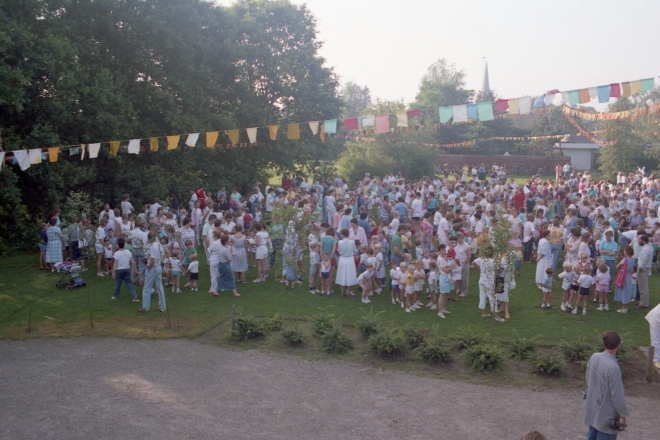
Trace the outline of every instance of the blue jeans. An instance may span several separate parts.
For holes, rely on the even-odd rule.
[[[147,311],[150,311],[151,299],[151,292],[154,287],[157,290],[159,299],[159,309],[163,311],[166,310],[166,305],[164,288],[162,282],[162,268],[160,264],[156,264],[150,269],[146,270],[146,279],[142,295],[142,308]]]
[[[524,248],[523,261],[526,262],[531,261],[533,252],[533,246],[534,242],[533,238],[530,238],[530,240],[526,242],[524,242]]]
[[[608,291],[611,291],[612,283],[612,282],[615,278],[615,268],[616,264],[615,260],[604,260],[606,265],[608,266],[611,278],[610,281]]]
[[[557,268],[558,262],[561,256],[562,249],[562,245],[563,244],[560,243],[556,244],[551,244],[552,256],[552,268],[555,273],[557,272]]]
[[[587,440],[616,440],[617,436],[617,434],[608,434],[601,432],[590,426],[588,432],[586,439]]]
[[[145,276],[144,272],[145,266],[142,262],[142,260],[144,256],[142,249],[138,250],[134,249],[132,255],[133,255],[133,259],[136,267],[140,273],[139,277],[139,281],[142,282],[145,280]]]
[[[127,285],[129,292],[132,298],[136,298],[137,296],[132,278],[131,277],[131,269],[115,269],[115,278],[114,297],[119,300],[120,294],[120,290],[122,281]]]

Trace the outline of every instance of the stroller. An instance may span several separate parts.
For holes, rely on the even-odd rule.
[[[78,262],[65,261],[60,263],[55,263],[55,268],[56,272],[62,275],[59,281],[55,285],[55,289],[66,286],[67,291],[71,291],[73,288],[78,287],[85,286],[86,282],[78,275],[82,268]],[[66,278],[70,279],[68,283],[62,283]]]

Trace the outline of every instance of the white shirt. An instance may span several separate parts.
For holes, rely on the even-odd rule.
[[[439,226],[440,224],[442,219],[442,215],[439,210],[435,212],[433,220],[433,224]]]
[[[531,221],[527,221],[524,226],[523,239],[524,242],[527,242],[533,238],[533,233],[535,229],[534,227],[534,223]]]
[[[100,225],[97,229],[96,234],[96,243],[99,244],[103,244],[103,241],[105,237],[105,231],[103,227],[101,226]]]
[[[159,243],[153,243],[149,249],[149,258],[155,260],[155,265],[157,265],[161,264],[162,260],[162,254],[164,254],[163,248],[161,244]]]
[[[158,211],[158,207],[159,208],[162,206],[158,203],[155,203],[150,206],[149,216],[152,218],[156,216]]]
[[[117,270],[130,269],[130,262],[132,259],[132,253],[125,249],[118,249],[114,254],[115,263],[114,264],[114,269]]]
[[[140,228],[136,228],[131,231],[132,247],[135,249],[144,249],[145,246],[148,240],[148,232],[143,232]]]
[[[109,221],[114,221],[115,219],[116,218],[113,210],[110,210],[106,211],[104,210],[100,212],[99,216],[99,220],[103,218],[104,216],[104,215],[108,214],[109,218]]]
[[[412,203],[411,206],[413,212],[412,216],[415,217],[422,217],[423,211],[422,213],[423,208],[423,204],[421,200],[416,198]]]
[[[197,261],[192,261],[188,266],[188,271],[189,269],[190,273],[198,273],[199,269],[199,262]]]
[[[462,266],[466,262],[469,252],[470,254],[469,245],[464,242],[460,242],[455,248],[457,260],[459,260]]]
[[[130,214],[132,213],[134,209],[131,203],[127,201],[122,201],[121,204],[121,211],[122,215],[126,214]]]

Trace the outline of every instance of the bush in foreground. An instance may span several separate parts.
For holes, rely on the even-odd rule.
[[[429,339],[414,350],[414,351],[422,360],[433,364],[450,362],[452,359],[450,350],[442,345],[440,341]]]
[[[562,373],[565,365],[564,361],[556,355],[542,354],[536,355],[530,357],[532,364],[532,372],[535,373],[551,375],[558,376]]]
[[[322,337],[323,342],[322,345],[322,351],[333,354],[342,354],[346,353],[354,348],[354,344],[352,340],[338,330],[336,329],[326,331]]]
[[[479,371],[494,371],[500,367],[503,357],[501,351],[493,344],[477,344],[479,345],[474,345],[464,351],[464,353],[472,369]]]

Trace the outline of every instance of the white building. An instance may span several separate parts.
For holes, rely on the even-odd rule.
[[[571,159],[571,165],[573,169],[583,171],[587,170],[592,171],[595,167],[595,152],[602,147],[602,145],[594,143],[586,137],[581,135],[567,135],[558,143],[556,143],[554,148],[559,149],[560,155],[569,156]]]

